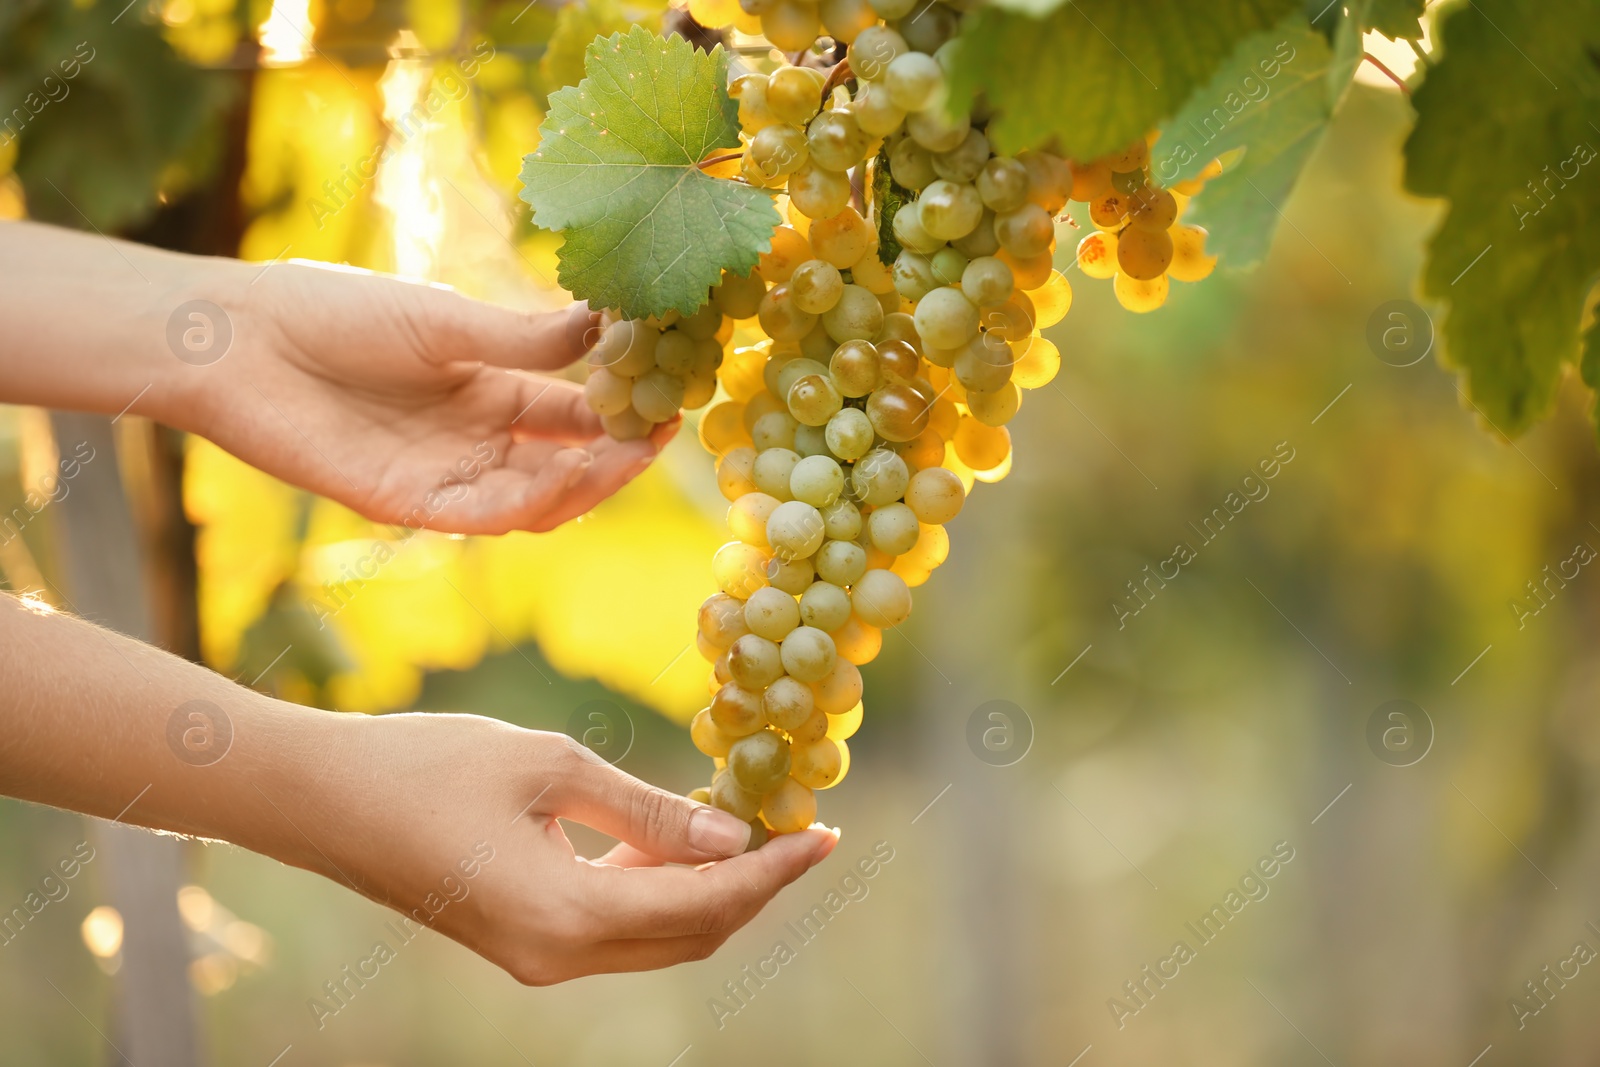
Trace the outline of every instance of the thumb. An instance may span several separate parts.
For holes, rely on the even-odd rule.
[[[448,290],[430,290],[425,310],[429,320],[421,334],[428,339],[429,357],[438,362],[481,362],[512,369],[551,370],[567,366],[582,357],[600,338],[599,316],[580,301],[564,310],[549,312],[523,312],[479,301]]]
[[[733,815],[648,784],[612,766],[586,748],[574,743],[574,758],[548,803],[554,815],[580,822],[665,861],[696,864],[741,854],[749,841],[751,826]]]

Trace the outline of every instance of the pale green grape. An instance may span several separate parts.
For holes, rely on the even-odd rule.
[[[862,131],[854,114],[847,110],[833,109],[822,113],[810,123],[806,135],[811,158],[816,166],[831,171],[845,171],[862,161],[872,138]]]
[[[862,527],[862,519],[859,510],[852,500],[842,498],[819,510],[823,516],[825,533],[828,538],[836,540],[852,540],[859,535]]]
[[[743,130],[752,135],[780,120],[770,109],[767,99],[769,79],[767,74],[753,73],[736,78],[729,86],[729,94],[738,104],[738,119]]]
[[[763,550],[734,540],[721,546],[713,558],[713,575],[719,587],[725,594],[743,600],[756,590],[767,584],[766,571],[768,556]]]
[[[617,415],[631,407],[632,380],[603,367],[595,367],[589,374],[584,387],[585,398],[590,409],[601,415]]]
[[[953,118],[944,113],[941,105],[936,104],[927,109],[909,114],[906,123],[906,130],[913,139],[933,153],[949,151],[959,146],[965,138],[970,129],[970,119],[965,116]]]
[[[1046,252],[1054,235],[1054,227],[1050,214],[1037,204],[1030,203],[1015,211],[996,214],[994,225],[995,234],[1003,248],[1014,256],[1024,259]]]
[[[877,81],[885,75],[889,64],[896,58],[907,51],[906,41],[898,32],[886,26],[874,26],[862,31],[849,46],[848,55],[851,70],[858,78],[868,82]]]
[[[746,736],[762,728],[765,723],[760,690],[749,690],[731,681],[721,686],[714,695],[708,711],[709,717],[722,733],[731,738]]]
[[[924,226],[920,219],[919,202],[902,205],[895,213],[892,224],[892,228],[895,238],[905,249],[926,255],[938,250],[945,243],[942,239],[934,237]]]
[[[996,390],[1009,381],[1014,367],[1013,354],[1009,346],[1003,343],[982,343],[966,346],[956,358],[952,371],[958,382],[967,390]],[[993,333],[984,336],[986,342],[996,337]]]
[[[901,18],[910,13],[918,0],[872,0],[872,7],[882,19],[889,21]]]
[[[783,668],[791,676],[802,682],[816,682],[825,677],[833,668],[836,658],[836,650],[831,637],[821,629],[803,625],[788,632],[781,644],[781,659]]]
[[[689,373],[696,361],[696,349],[695,340],[686,333],[675,328],[661,333],[657,343],[655,353],[655,363],[658,368],[671,374],[682,377]]]
[[[816,579],[811,557],[788,560],[774,559],[768,566],[767,576],[772,586],[797,597]]]
[[[814,427],[824,426],[842,408],[842,398],[829,379],[825,374],[810,374],[799,378],[790,387],[787,398],[790,413],[802,424]]]
[[[800,612],[794,597],[770,586],[754,591],[746,602],[744,611],[746,624],[751,633],[771,641],[780,641],[800,623]]]
[[[962,283],[964,272],[969,262],[967,257],[954,247],[946,247],[935,253],[930,259],[932,274],[938,285],[951,286]]]
[[[592,366],[605,367],[615,374],[629,378],[637,378],[655,366],[655,349],[660,337],[660,332],[641,323],[629,320],[619,320],[608,325],[602,333],[600,340],[589,355],[588,360]]]
[[[893,268],[893,277],[897,294],[916,302],[941,283],[934,276],[930,257],[907,249],[902,251],[896,259]]]
[[[960,278],[961,289],[969,301],[981,308],[1002,305],[1009,299],[1014,291],[1014,276],[1009,266],[997,257],[987,256],[969,261]]]
[[[970,259],[975,259],[996,254],[1001,248],[994,231],[994,212],[986,207],[978,223],[972,232],[951,243],[955,247]]]
[[[903,500],[921,522],[933,525],[942,525],[957,517],[964,503],[965,491],[959,475],[942,467],[932,467],[919,471],[911,477]]]
[[[844,483],[844,473],[838,462],[828,456],[814,455],[800,460],[791,473],[791,492],[796,500],[821,509],[835,502],[843,491]]]
[[[777,498],[763,492],[751,492],[743,495],[730,505],[727,516],[727,523],[730,533],[741,542],[760,548],[769,548],[766,532],[766,524],[773,510],[781,503]]]
[[[685,385],[682,379],[658,368],[648,371],[633,383],[631,394],[633,408],[644,418],[653,423],[663,422],[677,414],[684,402]]]
[[[958,348],[979,332],[978,310],[961,291],[952,287],[943,287],[932,291],[920,301],[914,313],[914,319],[917,331],[925,344],[941,348]]]
[[[903,496],[909,482],[909,470],[901,457],[889,449],[881,448],[872,451],[855,464],[851,478],[855,497],[868,505],[879,507],[895,502]]]
[[[677,329],[699,342],[713,338],[722,324],[722,314],[712,303],[708,303],[693,315],[680,319]]]
[[[816,572],[823,581],[835,586],[848,586],[860,578],[866,569],[866,554],[863,547],[851,540],[829,540],[819,550],[815,558]],[[830,629],[830,633],[839,628],[837,626]]]
[[[751,431],[752,442],[759,452],[765,452],[772,449],[792,449],[797,421],[788,411],[779,411],[766,414],[757,419]]]
[[[949,151],[935,154],[933,158],[933,166],[939,177],[961,184],[972,183],[978,178],[990,156],[990,144],[982,132],[974,129],[969,131],[961,143]]]
[[[819,315],[817,325],[800,341],[800,351],[802,356],[820,366],[826,366],[836,345],[832,338],[828,336]],[[815,372],[814,368],[807,372]]]
[[[772,384],[772,391],[775,396],[786,398],[795,383],[804,377],[812,375],[828,375],[828,368],[824,363],[802,356],[787,361],[779,369]],[[831,356],[832,348],[831,343],[828,350]]]
[[[880,83],[863,83],[862,91],[851,104],[851,109],[862,132],[875,137],[883,137],[898,131],[906,116],[906,112],[893,104],[885,87]]]
[[[818,508],[799,500],[788,500],[774,509],[768,520],[767,536],[775,557],[782,561],[810,557],[822,544],[825,534],[825,526]]]
[[[786,676],[778,679],[767,688],[762,698],[763,711],[767,724],[790,733],[802,727],[815,712],[815,698],[810,686],[793,678]]]
[[[910,589],[901,577],[889,570],[873,569],[868,571],[852,586],[851,597],[855,613],[864,623],[880,628],[890,628],[904,622],[911,612],[912,600]],[[741,641],[752,639],[746,636]]]
[[[822,457],[833,458],[826,441],[825,426],[812,426],[801,424],[796,429],[793,450],[803,459],[810,457]]]
[[[736,740],[730,747],[727,768],[741,787],[756,793],[768,793],[787,778],[790,764],[789,745],[773,730],[761,730]]]
[[[710,799],[713,806],[746,821],[755,819],[760,812],[763,800],[761,796],[743,788],[728,770],[723,770],[714,777],[710,791]]]
[[[816,115],[820,107],[822,89],[826,79],[824,73],[816,68],[784,65],[771,74],[767,85],[766,98],[769,109],[777,118],[793,127],[802,127]],[[794,130],[804,143],[803,130]]]
[[[908,137],[895,142],[890,150],[890,160],[891,174],[896,182],[913,191],[920,190],[938,177],[932,165],[932,153],[915,141]]]
[[[749,631],[743,620],[743,602],[720,591],[707,598],[700,607],[697,618],[699,634],[718,649],[726,649],[739,637]]]
[[[749,446],[740,446],[730,450],[719,459],[716,466],[716,475],[719,489],[726,498],[732,501],[747,493],[756,490],[753,473],[756,456],[755,450]]]
[[[656,424],[643,416],[631,406],[616,415],[601,415],[601,424],[608,436],[619,441],[636,440],[647,436]]]
[[[1021,391],[1015,383],[1008,380],[994,390],[984,390],[968,389],[967,404],[973,417],[985,425],[998,427],[1008,423],[1018,410],[1021,402]]]
[[[984,163],[976,179],[976,186],[985,206],[999,213],[1009,213],[1019,209],[1028,202],[1029,178],[1027,167],[1016,159],[997,155]]]
[[[891,99],[896,106],[908,112],[919,112],[933,102],[944,86],[944,73],[932,56],[916,51],[907,51],[890,62],[883,78]]]
[[[876,296],[865,288],[853,284],[844,286],[838,301],[831,309],[822,315],[822,323],[829,336],[838,342],[870,338],[877,334],[883,325],[884,312]]]
[[[832,217],[849,205],[851,190],[849,179],[844,173],[819,167],[814,157],[791,176],[787,187],[792,204],[809,219],[820,219]]]
[[[789,282],[791,298],[802,311],[819,315],[829,310],[838,302],[844,284],[838,268],[820,259],[813,259],[800,264],[795,270]]]
[[[955,35],[959,26],[959,15],[955,10],[936,0],[920,0],[896,25],[910,48],[921,53],[933,54]]]
[[[870,341],[854,339],[838,345],[830,357],[828,373],[833,384],[843,397],[855,398],[867,395],[878,384],[880,377],[876,349]],[[844,456],[835,449],[836,453],[849,460],[856,456]]]
[[[902,502],[895,502],[875,509],[866,518],[867,536],[872,545],[890,556],[897,556],[905,553],[915,544],[920,531],[918,521],[911,508]]]
[[[762,129],[752,140],[749,150],[749,158],[766,178],[775,179],[789,176],[807,161],[808,147],[805,135],[798,127],[784,124],[775,124]]]
[[[743,689],[759,692],[784,672],[779,646],[772,641],[751,633],[736,640],[729,650],[729,669],[733,680]]]
[[[918,199],[918,220],[929,235],[943,241],[958,239],[974,230],[983,216],[983,204],[975,187],[970,184],[938,179],[923,190]]]
[[[853,610],[846,589],[823,579],[812,584],[801,597],[799,603],[800,620],[806,625],[831,634],[847,622]]]
[[[792,450],[783,448],[771,448],[756,454],[752,462],[751,479],[757,489],[782,501],[791,500],[789,484],[791,474],[801,457]]]

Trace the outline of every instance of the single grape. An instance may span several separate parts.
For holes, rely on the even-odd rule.
[[[1016,158],[1027,168],[1029,175],[1029,200],[1053,217],[1064,208],[1070,195],[1073,182],[1071,169],[1066,160],[1050,152],[1029,150],[1021,153]]]
[[[915,543],[919,530],[917,517],[909,506],[902,502],[896,502],[874,509],[866,518],[867,535],[872,545],[889,555],[896,556],[905,552]]]
[[[993,427],[985,425],[969,415],[961,418],[952,440],[957,457],[974,471],[986,471],[997,468],[1011,456],[1010,433],[1003,427]]]
[[[761,813],[776,833],[791,833],[806,829],[816,819],[816,801],[812,790],[790,777],[784,777],[762,800]],[[787,774],[787,753],[784,754]],[[837,0],[824,0],[824,2],[837,2]]]
[[[886,26],[874,26],[863,30],[849,46],[848,53],[851,71],[860,79],[870,82],[879,80],[885,76],[890,63],[909,49],[905,41],[898,32]]]
[[[769,586],[753,592],[745,605],[745,620],[750,632],[771,641],[779,641],[800,623],[799,608],[793,596]]]
[[[909,442],[898,444],[894,447],[914,473],[923,469],[941,466],[945,456],[945,440],[930,428],[916,438]]]
[[[815,581],[802,595],[799,602],[800,618],[805,625],[830,633],[840,627],[849,619],[852,609],[848,595],[845,589],[826,580]]]
[[[663,422],[675,416],[682,407],[685,395],[685,384],[682,379],[656,367],[648,371],[633,383],[631,393],[632,407],[643,417],[653,423]]]
[[[972,260],[965,267],[960,279],[961,290],[968,300],[980,308],[991,307],[1004,304],[1011,296],[1015,288],[1013,274],[1009,266],[996,257],[987,256]]]
[[[920,219],[920,205],[918,201],[908,204],[904,204],[895,212],[892,223],[892,228],[895,238],[905,249],[926,255],[938,250],[945,243],[942,239],[934,237],[923,225]]]
[[[1045,284],[1053,268],[1053,256],[1051,250],[1047,250],[1031,257],[1018,257],[1002,248],[997,256],[1011,268],[1016,287],[1021,290],[1030,290]]]
[[[791,499],[789,485],[793,468],[797,465],[801,457],[791,449],[781,448],[771,448],[756,454],[752,462],[751,477],[754,487],[782,501]]]
[[[807,426],[818,427],[824,426],[842,408],[842,398],[826,374],[809,374],[796,379],[787,392],[789,411],[798,422]]]
[[[792,202],[803,214],[813,219],[826,218],[837,214],[849,204],[851,189],[848,177],[840,171],[824,169],[812,158],[790,177],[787,188]]]
[[[749,158],[767,179],[785,178],[800,168],[808,159],[808,144],[804,134],[798,127],[782,124],[775,124],[765,128],[756,134],[749,147]]]
[[[1026,343],[1026,351],[1017,360],[1014,366],[1012,380],[1020,387],[1026,389],[1039,388],[1050,383],[1059,371],[1061,360],[1060,351],[1054,343],[1042,337],[1035,337]]]
[[[934,169],[940,178],[960,184],[970,184],[976,181],[990,158],[990,145],[983,133],[971,128],[958,146],[948,151],[936,153],[933,159]]]
[[[919,112],[933,102],[944,86],[944,73],[932,56],[909,50],[889,63],[883,79],[891,99],[896,106],[908,112]]]
[[[876,248],[878,241],[877,232],[852,206],[847,206],[835,215],[814,221],[810,230],[810,241],[817,258],[826,262],[841,270],[857,268],[870,251]]]
[[[858,579],[866,570],[866,552],[861,546],[849,540],[830,540],[824,544],[815,557],[816,572],[823,581],[836,586],[848,586]]]
[[[815,707],[830,716],[844,714],[862,701],[863,683],[859,669],[847,660],[836,658],[834,666],[827,676],[813,684]]]
[[[905,502],[919,522],[934,525],[942,525],[957,517],[964,503],[965,492],[960,479],[956,474],[940,466],[917,471],[911,478],[905,494]]]
[[[1165,230],[1152,230],[1131,226],[1119,234],[1117,250],[1117,261],[1120,272],[1130,278],[1139,281],[1150,281],[1164,274],[1174,257],[1174,242]],[[635,390],[636,398],[638,390],[636,385]]]
[[[802,424],[796,428],[793,450],[803,459],[817,456],[835,459],[827,445],[824,426],[810,426]]]
[[[775,731],[764,729],[735,740],[731,745],[728,757],[728,770],[741,787],[757,793],[767,793],[787,778],[790,764],[789,745]]]
[[[959,14],[955,9],[937,0],[919,0],[908,15],[902,18],[895,26],[906,40],[909,47],[917,52],[932,55],[956,35],[959,25]]]
[[[768,577],[771,585],[793,596],[799,596],[816,579],[811,557],[790,560],[774,559],[768,566]]]
[[[1000,245],[994,231],[994,212],[986,207],[972,232],[952,242],[952,246],[970,259],[992,256],[1000,251]]]
[[[1167,190],[1147,186],[1130,197],[1128,219],[1130,224],[1138,228],[1165,232],[1175,223],[1178,213],[1177,199]]]
[[[893,503],[902,497],[909,482],[910,474],[903,459],[891,450],[879,448],[872,451],[856,463],[851,478],[856,498],[869,505],[876,507]]]
[[[1101,230],[1116,230],[1122,226],[1129,210],[1128,198],[1114,191],[1090,203],[1089,211],[1092,224]]]
[[[799,265],[789,281],[790,295],[796,306],[806,313],[819,315],[829,310],[837,303],[844,284],[838,269],[831,264],[819,259],[813,259]]]
[[[761,278],[754,275],[742,276],[724,270],[720,284],[712,289],[712,302],[723,314],[733,319],[746,319],[756,316],[760,301],[765,292],[765,285]]]
[[[868,624],[882,629],[899,625],[909,617],[912,607],[911,593],[903,579],[887,570],[870,569],[852,586],[851,597],[856,615]],[[740,641],[752,640],[748,636]]]
[[[731,501],[756,490],[753,474],[756,453],[753,447],[739,446],[726,451],[717,464],[716,473],[719,490]]]
[[[801,745],[792,746],[790,777],[799,784],[814,790],[824,789],[836,782],[840,776],[842,761],[839,746],[831,737],[824,738]]]
[[[777,118],[792,127],[803,127],[820,109],[822,88],[825,82],[825,74],[816,68],[784,65],[770,75],[767,90],[768,107]],[[801,131],[794,131],[803,138]]]
[[[767,100],[768,74],[753,73],[738,77],[729,85],[729,95],[738,103],[738,118],[741,129],[752,135],[780,120],[771,110]]]
[[[762,706],[761,691],[744,688],[731,681],[720,686],[714,694],[707,715],[720,732],[730,738],[746,736],[762,728],[765,724]]]
[[[945,114],[940,105],[935,104],[927,109],[909,114],[905,124],[909,136],[926,148],[935,153],[953,150],[962,143],[970,129],[970,119],[965,116],[953,118]],[[916,53],[909,53],[896,62],[902,62]],[[891,80],[894,71],[891,66]]]
[[[585,398],[590,409],[601,415],[617,415],[631,406],[632,380],[615,373],[604,367],[596,367],[591,370],[584,387]]]
[[[838,499],[844,488],[844,472],[837,461],[825,455],[814,455],[800,459],[791,473],[791,492],[796,500],[820,509],[827,507]]]
[[[1103,197],[1111,191],[1111,172],[1109,166],[1102,160],[1080,164],[1075,162],[1071,164],[1072,181],[1069,199],[1083,203],[1090,203]]]
[[[775,449],[791,449],[794,442],[794,435],[799,422],[787,411],[767,413],[757,420],[751,434],[753,444],[760,453]]]
[[[1043,330],[1060,322],[1065,316],[1070,308],[1072,300],[1072,292],[1070,284],[1061,272],[1053,270],[1045,284],[1032,290],[1029,295],[1034,304],[1036,315],[1036,329]]]
[[[802,625],[789,632],[782,641],[781,648],[782,665],[789,675],[803,682],[816,682],[826,676],[833,668],[836,656],[835,647],[828,633],[816,628]]]
[[[789,286],[781,284],[770,289],[761,300],[758,315],[761,328],[776,341],[797,341],[810,331],[817,321],[817,316],[803,311],[791,300]]]
[[[787,282],[799,264],[813,258],[810,245],[805,236],[790,226],[779,226],[772,232],[769,251],[759,255],[757,271],[760,279],[773,284]],[[758,299],[756,312],[760,311]]]
[[[961,283],[963,273],[969,261],[967,257],[954,248],[947,246],[934,253],[930,260],[933,275],[938,284],[953,286]]]
[[[823,517],[825,533],[828,538],[835,540],[850,540],[859,535],[862,524],[860,512],[854,502],[844,495],[832,504],[819,509]]]
[[[730,532],[741,542],[760,548],[769,548],[766,532],[766,525],[771,513],[781,503],[776,497],[760,492],[751,492],[740,497],[729,506],[727,521]]]
[[[882,646],[882,634],[880,628],[872,626],[853,616],[843,627],[833,633],[838,656],[858,666],[868,664],[878,656]]]
[[[921,358],[915,348],[906,340],[884,340],[877,348],[879,370],[885,383],[910,385],[916,381],[922,366]]]
[[[820,34],[822,28],[816,5],[782,0],[761,15],[762,33],[773,46],[785,52],[798,52],[809,48]]]
[[[897,132],[904,120],[907,112],[893,104],[886,87],[880,83],[865,82],[859,94],[851,104],[851,111],[863,133],[876,137],[884,137]]]
[[[997,155],[981,164],[981,168],[975,179],[976,188],[985,206],[998,213],[1009,213],[1020,209],[1028,200],[1029,176],[1027,167],[1016,159]]]
[[[811,157],[816,166],[832,171],[845,171],[863,160],[871,138],[861,130],[854,114],[847,110],[836,109],[824,112],[810,123],[806,135]]]
[[[895,142],[890,149],[890,169],[895,182],[915,192],[925,187],[938,177],[932,162],[932,153],[920,144],[908,137]]]
[[[889,383],[875,390],[868,399],[866,411],[871,424],[878,435],[891,442],[910,441],[926,429],[929,407],[928,401],[909,386]]]
[[[821,316],[821,322],[829,337],[838,342],[870,339],[881,329],[885,313],[875,295],[860,286],[845,285],[836,304]]]
[[[619,441],[637,440],[647,436],[656,424],[646,418],[630,406],[617,414],[600,416],[602,427],[609,437]]]
[[[1015,416],[1021,401],[1021,391],[1014,382],[1008,380],[993,390],[968,389],[966,403],[973,417],[980,422],[990,426],[1002,426]]]
[[[915,302],[920,300],[931,290],[938,287],[940,283],[933,273],[931,257],[907,249],[902,251],[896,259],[893,269],[893,278],[897,294]]]
[[[828,373],[836,389],[845,397],[855,398],[867,395],[880,383],[880,372],[876,348],[871,342],[861,339],[854,339],[838,345],[830,359]]]
[[[1113,286],[1114,294],[1123,308],[1138,313],[1144,313],[1155,310],[1164,304],[1168,294],[1169,284],[1165,273],[1148,280],[1139,280],[1119,271],[1115,276]]]
[[[1087,277],[1102,280],[1110,279],[1117,271],[1117,234],[1107,231],[1096,231],[1085,236],[1078,244],[1076,254],[1079,267]]]
[[[790,732],[800,729],[815,712],[815,697],[810,686],[791,677],[786,676],[778,679],[767,688],[761,699],[766,722],[779,729]]]
[[[768,521],[767,536],[775,557],[781,560],[799,559],[811,556],[822,544],[825,534],[824,522],[817,507],[800,500],[788,500],[774,509]]]
[[[866,0],[820,0],[819,9],[823,24],[830,36],[846,44],[856,41],[861,33],[877,24],[877,16]]]
[[[700,607],[697,618],[698,632],[716,647],[726,649],[739,637],[749,632],[743,616],[744,603],[724,593],[717,593],[707,598]]]
[[[617,375],[632,379],[638,377],[655,366],[655,349],[660,337],[660,332],[642,323],[629,320],[618,320],[606,326],[597,345],[589,354],[588,361],[592,367],[602,367]]]
[[[942,348],[957,348],[977,333],[979,328],[978,310],[958,288],[942,287],[928,293],[918,304],[914,314],[916,329],[924,344]]]
[[[1035,256],[1048,251],[1054,236],[1054,226],[1050,214],[1036,204],[1029,203],[1016,211],[996,214],[994,225],[995,234],[1002,248],[1016,256],[1023,258]]]
[[[1207,231],[1198,226],[1180,225],[1169,230],[1173,245],[1172,259],[1167,271],[1171,278],[1184,282],[1197,282],[1210,275],[1217,262],[1216,256],[1206,254],[1204,249]]]
[[[745,689],[759,692],[784,672],[778,645],[772,641],[751,633],[736,640],[729,650],[729,667],[733,680]]]
[[[881,296],[888,294],[898,296],[890,267],[881,261],[875,251],[862,256],[851,269],[851,281]]]
[[[746,821],[753,819],[760,813],[763,800],[761,796],[741,787],[731,773],[725,770],[714,777],[710,792],[711,804],[716,807]]]

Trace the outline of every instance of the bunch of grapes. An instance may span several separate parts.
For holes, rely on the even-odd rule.
[[[1201,281],[1213,271],[1217,257],[1205,254],[1206,230],[1178,222],[1190,198],[1200,191],[1206,181],[1222,173],[1221,161],[1213,160],[1198,177],[1164,188],[1152,181],[1149,174],[1149,150],[1156,139],[1152,136],[1090,163],[1072,166],[1072,199],[1089,204],[1089,216],[1096,230],[1083,238],[1077,248],[1077,262],[1085,275],[1097,279],[1112,278],[1115,296],[1125,309],[1143,313],[1163,306],[1169,291],[1169,278],[1185,282]]]
[[[692,742],[715,763],[711,784],[690,794],[752,823],[754,843],[813,823],[817,791],[836,785],[850,768],[848,743],[863,716],[861,667],[879,655],[884,632],[910,617],[913,593],[949,555],[947,531],[976,481],[999,481],[1011,468],[1010,422],[1028,390],[1048,384],[1060,368],[1061,353],[1038,333],[1063,319],[1072,289],[1053,265],[1057,217],[1072,197],[1092,191],[1096,207],[1125,185],[1118,226],[1156,212],[1127,206],[1136,193],[1166,198],[1161,235],[1176,222],[1175,194],[1157,190],[1120,157],[1078,169],[1048,150],[997,156],[984,132],[984,112],[951,117],[944,82],[960,11],[935,0],[691,0],[690,12],[703,26],[758,31],[795,61],[774,56],[733,80],[743,150],[705,161],[706,172],[773,191],[785,220],[749,275],[725,274],[696,315],[610,323],[593,356],[587,396],[614,436],[637,437],[684,409],[716,400],[699,421],[699,440],[714,456],[731,538],[712,560],[717,591],[699,608],[697,645],[711,667],[709,704],[691,722]],[[1123,270],[1130,277],[1180,276],[1173,239]]]

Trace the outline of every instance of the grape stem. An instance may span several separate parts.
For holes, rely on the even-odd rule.
[[[1369,52],[1363,52],[1363,59],[1371,63],[1386,76],[1404,93],[1409,96],[1411,91],[1408,85],[1392,70]]]
[[[701,161],[696,165],[700,169],[704,169],[716,164],[736,159],[742,158],[745,153],[741,152],[734,152],[716,156]]]

